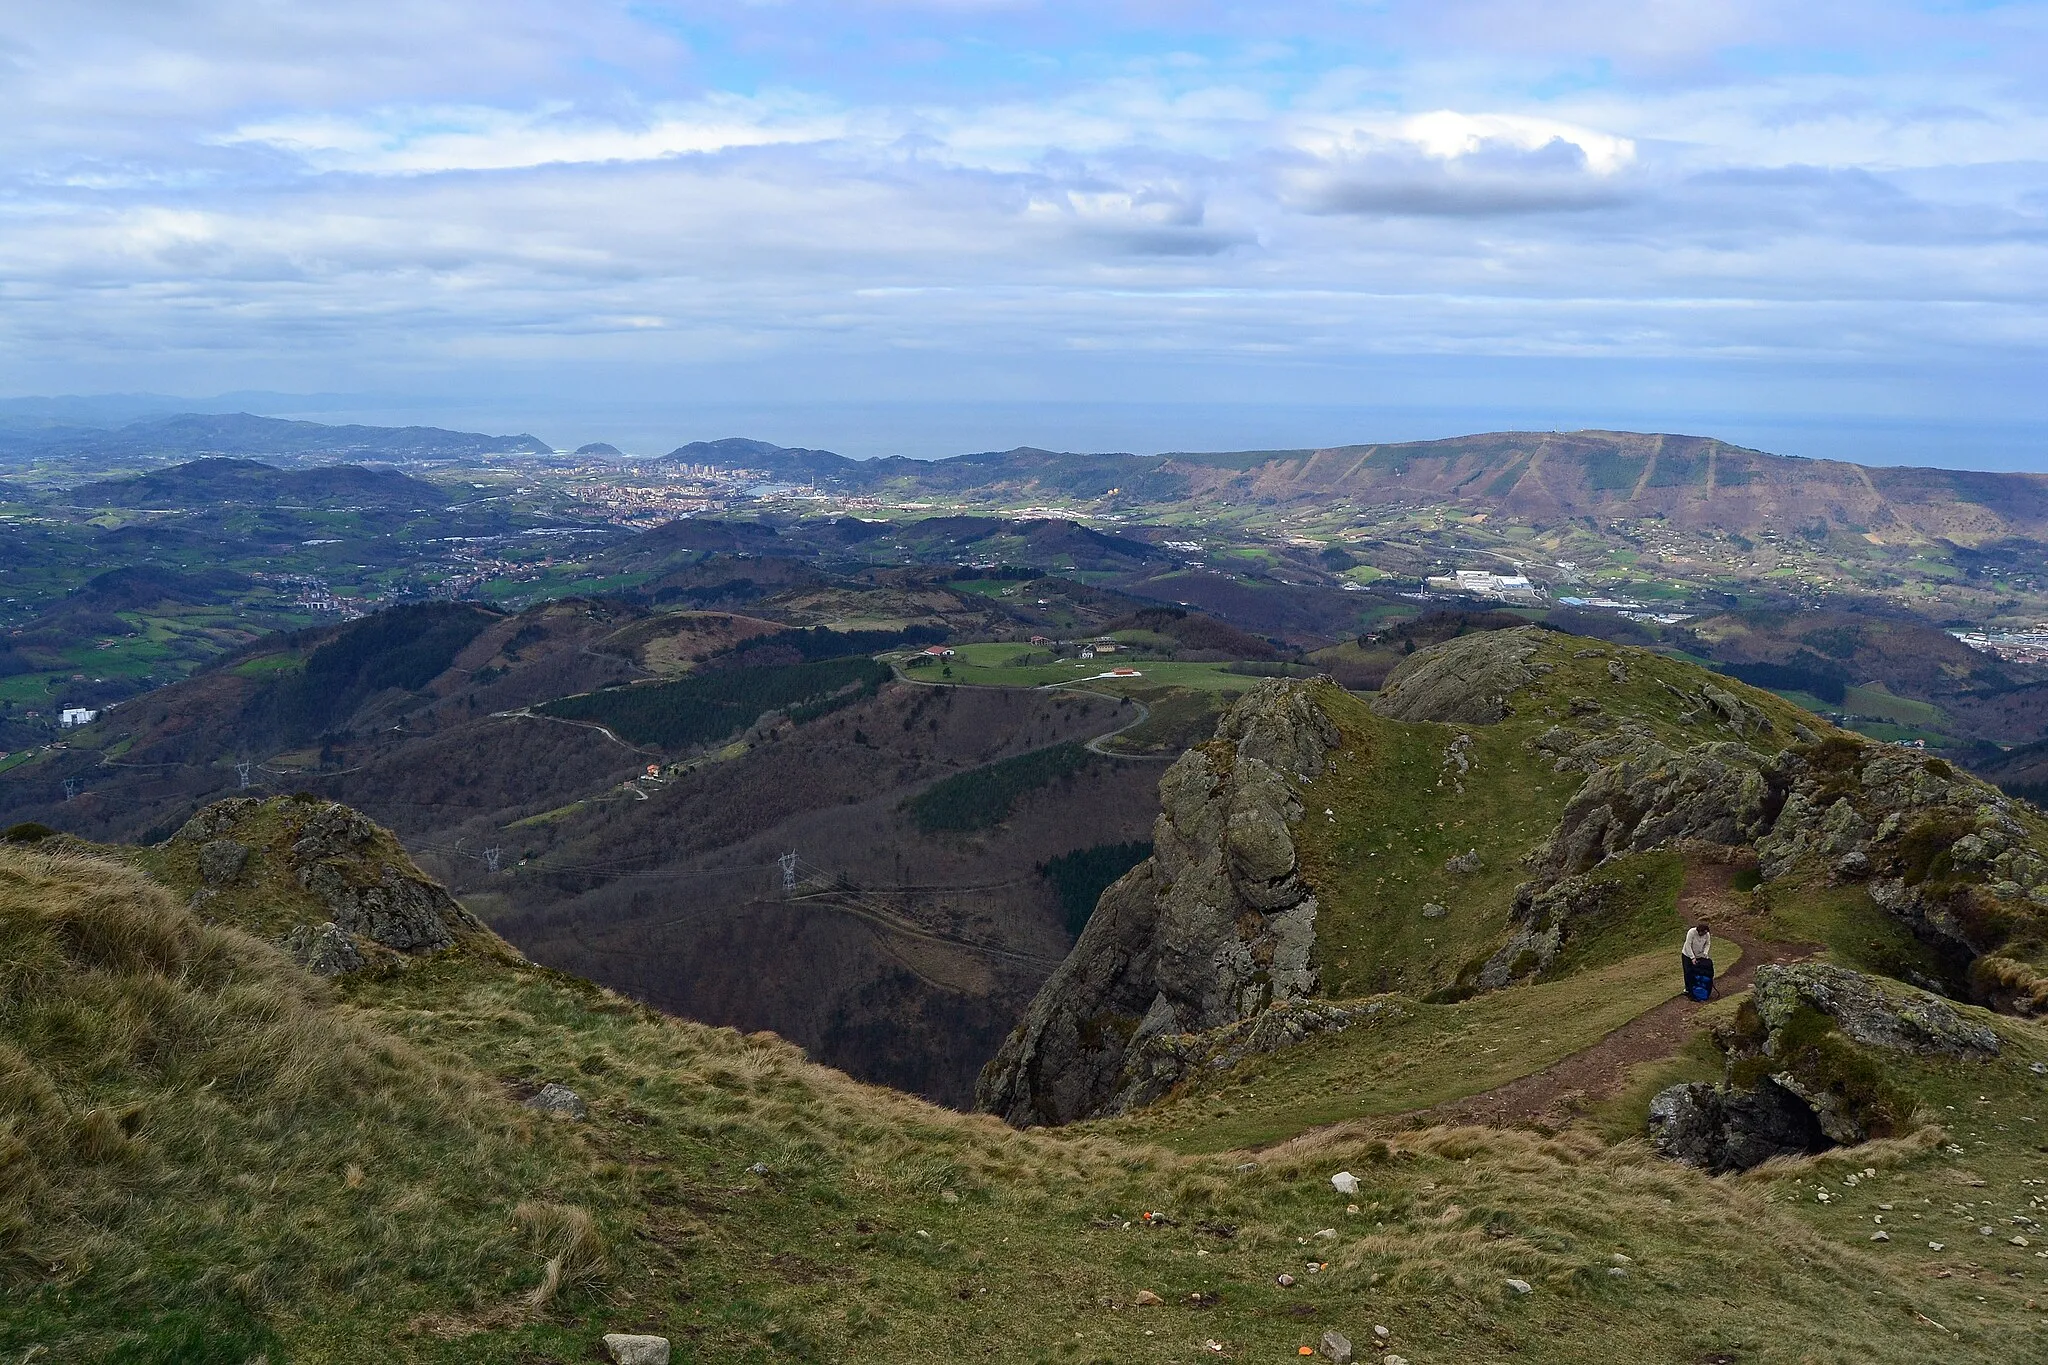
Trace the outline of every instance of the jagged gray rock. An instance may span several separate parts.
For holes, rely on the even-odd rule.
[[[1775,782],[1773,760],[1742,743],[1714,741],[1678,750],[1659,740],[1646,726],[1625,724],[1612,734],[1584,737],[1555,726],[1536,741],[1538,749],[1555,755],[1559,769],[1577,766],[1589,776],[1567,804],[1556,830],[1528,861],[1539,883],[1580,873],[1609,858],[1689,839],[1722,844],[1749,843],[1770,828],[1782,782]]]
[[[197,865],[201,877],[209,886],[219,887],[231,884],[239,878],[251,853],[247,845],[231,839],[214,839],[203,844],[199,850]]]
[[[442,886],[407,874],[388,862],[376,868],[376,881],[362,880],[364,870],[333,859],[300,868],[299,882],[319,897],[338,927],[404,953],[447,947],[455,941],[448,920],[468,918]]]
[[[1827,963],[1768,964],[1758,970],[1746,1014],[1738,1014],[1736,1028],[1715,1035],[1729,1063],[1723,1084],[1679,1084],[1659,1093],[1651,1104],[1650,1127],[1653,1144],[1668,1157],[1714,1171],[1747,1169],[1773,1157],[1854,1144],[1898,1131],[1909,1120],[1913,1102],[1856,1052],[1865,1048],[1983,1060],[1999,1055],[2001,1042],[1994,1030],[1966,1020],[1951,1004],[1916,988]]]
[[[1666,1157],[1715,1173],[1749,1169],[1774,1157],[1806,1154],[1827,1149],[1831,1144],[1809,1106],[1796,1095],[1768,1079],[1752,1090],[1741,1090],[1699,1082],[1675,1085],[1658,1093],[1650,1104],[1649,1127],[1652,1144]]]
[[[332,922],[317,926],[300,926],[289,933],[282,944],[285,950],[299,965],[316,975],[330,978],[361,969],[367,964],[355,939]]]
[[[1541,632],[1534,626],[1506,630],[1488,631],[1457,638],[1410,656],[1388,676],[1372,703],[1373,712],[1395,720],[1477,724],[1493,724],[1509,715],[1508,698],[1539,676],[1532,662]]]
[[[980,1077],[977,1106],[1019,1125],[1062,1123],[1099,1113],[1151,1088],[1143,1077],[1125,1074],[1152,1038],[1205,1031],[1249,1018],[1275,1003],[1310,997],[1319,984],[1312,961],[1316,901],[1298,878],[1291,826],[1304,813],[1294,787],[1319,775],[1340,734],[1315,697],[1328,680],[1267,682],[1246,695],[1225,716],[1213,741],[1182,756],[1162,779],[1153,855],[1105,891],[1081,938]]]

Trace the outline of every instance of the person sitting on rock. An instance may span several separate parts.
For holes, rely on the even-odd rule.
[[[1712,939],[1709,924],[1700,922],[1687,931],[1681,949],[1682,966],[1686,991],[1694,1000],[1703,1001],[1710,997],[1713,982]]]

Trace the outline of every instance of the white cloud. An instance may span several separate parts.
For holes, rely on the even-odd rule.
[[[2006,15],[1925,14],[1888,1],[1848,10],[1606,1],[1177,8],[1173,35],[1131,21],[1145,6],[919,4],[629,5],[555,0],[254,7],[191,0],[112,6],[25,7],[0,59],[0,358],[44,369],[127,354],[142,369],[171,353],[310,369],[308,387],[337,387],[336,368],[491,365],[506,356],[631,355],[688,365],[723,357],[920,353],[936,374],[977,354],[1295,356],[1304,366],[1369,352],[1911,358],[2048,345],[2048,102],[2023,79],[2044,38]],[[1965,66],[1942,52],[1995,37],[1997,51]]]

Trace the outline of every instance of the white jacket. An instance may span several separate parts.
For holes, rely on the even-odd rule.
[[[1693,928],[1687,931],[1682,948],[1682,954],[1688,958],[1701,959],[1710,959],[1712,955],[1712,933]]]

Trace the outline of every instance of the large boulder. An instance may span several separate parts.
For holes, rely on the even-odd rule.
[[[1053,974],[981,1077],[976,1104],[1018,1125],[1055,1124],[1116,1111],[1158,1091],[1154,1085],[1128,1072],[1150,1039],[1206,1031],[1252,1017],[1276,1003],[1307,998],[1315,992],[1315,899],[1298,877],[1292,826],[1303,814],[1296,787],[1320,774],[1339,731],[1316,699],[1327,680],[1279,680],[1260,685],[1230,709],[1211,742],[1184,755],[1162,779],[1152,855],[1106,891],[1072,952]]]
[[[1536,626],[1478,633],[1453,639],[1410,656],[1389,675],[1371,704],[1374,712],[1394,720],[1476,724],[1494,724],[1509,715],[1509,697],[1538,677],[1540,666],[1533,663],[1541,632]]]

